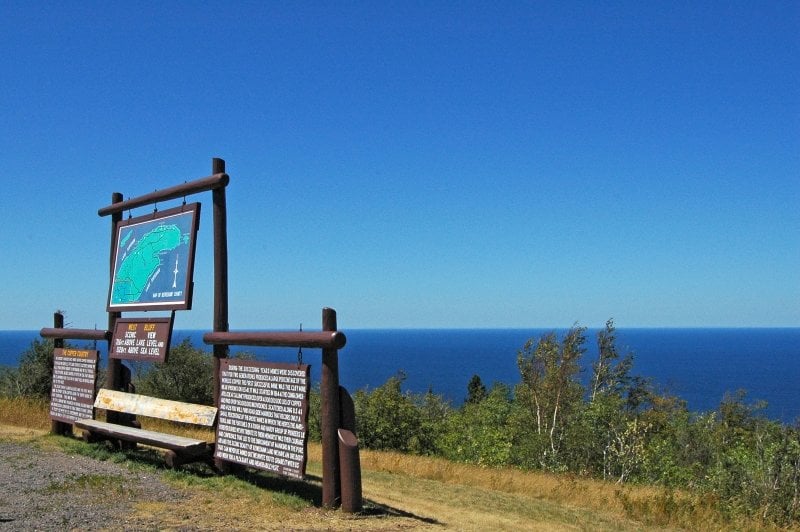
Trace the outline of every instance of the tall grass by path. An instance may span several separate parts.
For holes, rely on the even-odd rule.
[[[51,422],[49,418],[49,403],[43,399],[26,397],[0,397],[0,423],[20,427],[47,430],[51,427]]]
[[[265,518],[297,528],[367,529],[428,528],[534,530],[582,529],[605,530],[724,530],[728,529],[759,530],[773,529],[751,521],[726,522],[712,498],[650,486],[621,485],[569,475],[559,475],[505,468],[489,468],[453,462],[439,458],[415,456],[397,453],[362,450],[361,461],[367,512],[360,516],[346,516],[337,511],[331,514],[318,508],[313,496],[293,493],[292,489],[273,489],[281,483],[269,482],[270,489],[263,489],[236,477],[197,476],[189,472],[166,473],[168,478],[189,490],[191,498],[182,515],[170,517],[169,508],[150,502],[139,510],[162,520],[166,528],[186,526],[190,523],[203,523],[210,529],[223,527],[231,522],[255,526]],[[35,429],[42,434],[50,428],[47,403],[41,400],[0,398],[0,424]],[[308,449],[310,492],[318,485],[321,472],[321,445],[310,442]],[[168,423],[144,419],[146,428],[187,435],[186,430]],[[97,448],[74,440],[60,439],[69,450]],[[211,440],[214,432],[204,429],[190,434]],[[256,515],[237,521],[235,517],[256,511]],[[220,496],[224,498],[228,510],[219,507]]]

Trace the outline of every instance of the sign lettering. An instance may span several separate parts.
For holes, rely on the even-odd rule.
[[[50,415],[51,419],[67,423],[72,423],[77,420],[92,418],[93,412],[94,394],[98,356],[98,350],[84,350],[55,348],[54,353],[54,364],[51,394]]]
[[[168,354],[173,324],[172,318],[120,318],[116,320],[110,351],[110,358],[132,360],[164,362]]]
[[[215,457],[247,466],[301,479],[305,473],[307,440],[308,403],[310,365],[301,365],[222,359],[220,363],[220,400]]]

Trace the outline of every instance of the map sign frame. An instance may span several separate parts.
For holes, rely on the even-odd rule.
[[[114,260],[107,301],[107,312],[146,310],[190,310],[192,302],[193,275],[197,233],[199,226],[200,203],[193,203],[174,208],[120,221],[116,224],[114,236]]]

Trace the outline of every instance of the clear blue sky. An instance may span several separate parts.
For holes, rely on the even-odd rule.
[[[600,326],[611,316],[619,326],[800,326],[800,4],[793,2],[401,2],[4,2],[0,22],[0,151],[3,171],[0,329],[36,329],[50,324],[53,310],[63,308],[72,327],[105,326],[110,222],[96,214],[116,190],[130,198],[210,174],[212,156],[227,160],[231,328],[318,328],[323,305],[338,309],[340,327],[535,327]],[[194,311],[178,313],[176,328],[212,327],[211,194],[195,196],[204,206],[197,257]]]

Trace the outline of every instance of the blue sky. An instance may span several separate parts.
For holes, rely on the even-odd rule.
[[[796,2],[401,2],[82,2],[5,2],[0,23],[0,122],[3,185],[0,329],[35,329],[49,325],[53,310],[64,309],[72,327],[105,326],[110,220],[96,215],[116,190],[130,198],[210,174],[212,156],[227,160],[231,328],[317,328],[323,305],[338,309],[340,327],[536,327],[599,326],[612,316],[619,327],[728,326],[800,326],[800,8]],[[177,314],[176,329],[212,327],[211,195],[193,197],[204,205],[197,252],[194,310]]]

